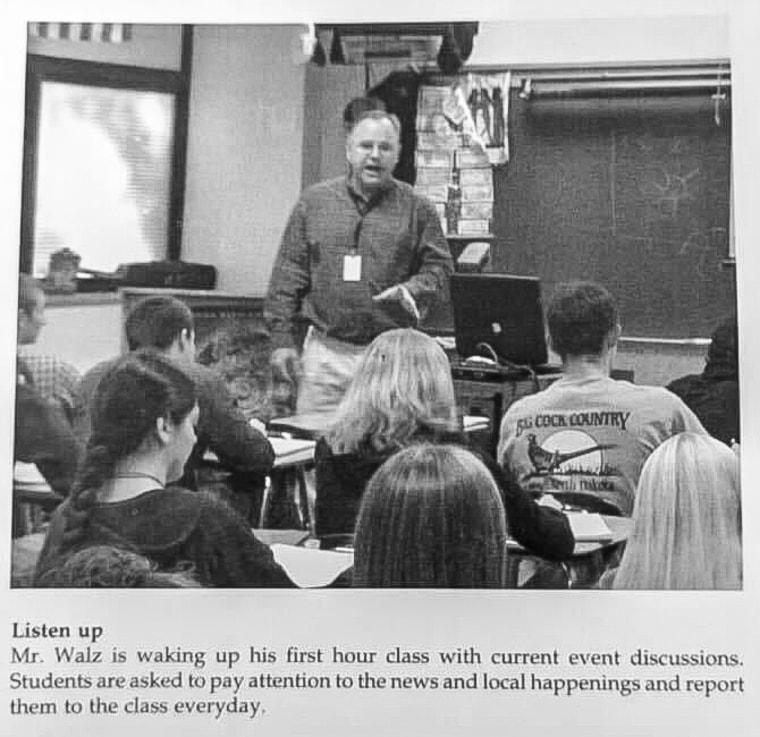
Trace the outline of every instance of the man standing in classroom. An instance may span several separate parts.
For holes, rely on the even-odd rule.
[[[352,378],[364,349],[378,335],[388,329],[415,326],[440,296],[453,269],[450,251],[434,205],[392,174],[400,153],[400,124],[395,115],[374,109],[361,115],[348,133],[346,144],[348,175],[316,184],[305,190],[290,216],[273,269],[265,309],[271,333],[273,372],[298,384],[297,413],[329,412],[335,409]],[[305,324],[308,328],[301,352],[297,346]]]

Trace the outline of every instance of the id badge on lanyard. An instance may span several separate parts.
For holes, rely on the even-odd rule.
[[[344,255],[343,268],[343,282],[357,282],[361,281],[362,261],[362,256],[356,253]]]

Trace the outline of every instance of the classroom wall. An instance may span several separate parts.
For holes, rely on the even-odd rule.
[[[499,22],[481,22],[467,66],[487,65],[527,65],[603,63],[612,64],[632,61],[645,62],[728,58],[730,54],[728,18],[720,14],[689,17],[656,17],[576,19],[522,20]]]
[[[144,24],[132,24],[132,38],[126,43],[85,42],[55,39],[45,39],[30,36],[28,40],[28,53],[56,57],[125,65],[164,69],[179,70],[181,63],[181,26],[169,24],[154,25]]]
[[[665,386],[675,379],[685,375],[701,373],[704,368],[708,347],[708,341],[690,343],[641,341],[620,339],[614,363],[616,369],[634,371],[634,383],[645,385]]]
[[[264,294],[284,226],[301,188],[305,58],[301,50],[301,37],[307,26],[293,25],[258,25],[236,26],[214,25],[195,28],[192,68],[185,210],[182,249],[182,259],[215,264],[219,272],[218,288],[229,293],[260,297]]]
[[[121,326],[123,321],[121,305],[115,293],[100,295],[81,295],[76,303],[58,297],[59,304],[55,304],[55,296],[45,310],[46,322],[35,345],[36,351],[57,356],[68,362],[82,373],[101,361],[112,358],[121,353]]]
[[[690,17],[564,19],[492,21],[481,21],[472,54],[466,66],[525,66],[644,63],[729,58],[730,54],[728,18],[721,15],[697,15]],[[620,344],[615,366],[621,369],[633,370],[636,383],[665,385],[678,376],[700,372],[704,366],[706,345],[650,343],[624,341]],[[346,67],[331,69],[329,65],[308,75],[305,99],[307,121],[313,118],[327,105],[337,108],[356,93],[353,87],[349,90],[345,82],[350,73]],[[321,164],[326,170],[334,162],[343,161],[343,143],[340,137],[329,137],[323,133],[316,142],[304,141],[304,183],[311,183]],[[316,150],[319,145],[332,147],[331,151]]]

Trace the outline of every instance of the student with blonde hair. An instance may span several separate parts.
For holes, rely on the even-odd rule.
[[[741,589],[742,583],[741,517],[739,462],[733,451],[719,441],[705,434],[683,433],[668,439],[652,453],[644,465],[638,486],[633,514],[634,528],[612,586],[617,589]],[[602,585],[610,586],[612,575]]]
[[[356,526],[353,579],[354,587],[430,588],[500,588],[505,586],[507,558],[507,524],[499,489],[488,469],[473,454],[458,446],[421,444],[410,446],[391,457],[371,478],[362,501]]]
[[[388,330],[374,340],[359,363],[354,379],[339,406],[330,432],[318,441],[315,453],[316,465],[316,531],[318,536],[351,534],[365,487],[373,473],[392,455],[415,443],[425,442],[467,445],[456,404],[450,366],[444,351],[434,339],[415,329]],[[574,540],[565,516],[555,510],[537,506],[493,460],[481,453],[482,459],[501,491],[512,535],[529,550],[549,559],[562,559],[572,553]]]
[[[334,428],[329,437],[332,448],[339,453],[355,452],[365,447],[382,452],[399,449],[422,432],[453,431],[458,429],[459,423],[449,363],[444,351],[428,336],[413,329],[398,329],[385,332],[374,341],[361,361],[357,373],[359,379],[351,384],[338,410]]]

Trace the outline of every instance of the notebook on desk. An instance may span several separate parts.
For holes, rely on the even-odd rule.
[[[613,536],[612,532],[602,516],[596,513],[577,512],[579,513],[565,513],[576,541],[580,542],[603,541],[611,540]]]
[[[496,273],[480,274],[466,274],[456,273],[451,276],[450,287],[454,318],[456,348],[461,357],[482,356],[497,359],[497,367],[513,365],[530,367],[535,370],[545,366],[548,358],[539,278],[535,277]]]

